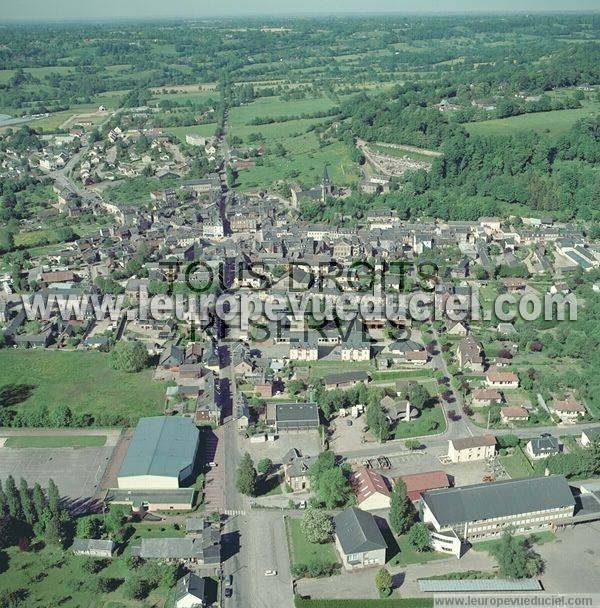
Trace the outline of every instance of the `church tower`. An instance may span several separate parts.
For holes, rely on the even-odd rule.
[[[332,187],[328,173],[327,166],[324,167],[322,186],[322,202],[325,202],[326,198],[332,194]]]

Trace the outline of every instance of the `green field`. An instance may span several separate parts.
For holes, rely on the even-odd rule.
[[[423,410],[420,416],[416,419],[408,423],[404,422],[398,422],[394,432],[394,439],[407,439],[413,437],[418,437],[443,433],[446,428],[446,424],[443,412],[440,406]],[[438,426],[434,429],[431,428],[432,423]]]
[[[32,76],[41,80],[52,73],[65,74],[69,74],[75,71],[75,67],[59,66],[49,66],[47,67],[38,67],[24,68],[24,72],[32,75]],[[8,83],[15,73],[15,70],[0,70],[0,85],[4,85]]]
[[[371,378],[375,381],[392,381],[404,379],[408,380],[420,378],[430,378],[432,374],[431,370],[425,369],[414,369],[410,370],[403,370],[381,371],[374,372]]]
[[[284,116],[288,117],[299,116],[303,114],[313,114],[319,112],[330,110],[335,104],[327,97],[323,96],[294,100],[283,100],[279,97],[262,97],[251,103],[239,107],[235,107],[230,110],[229,121],[232,127],[248,124],[253,118],[278,118]]]
[[[110,424],[121,419],[125,422],[134,423],[142,416],[162,414],[166,383],[152,381],[152,369],[145,370],[137,374],[129,374],[110,368],[108,354],[96,352],[63,352],[12,350],[0,352],[0,364],[3,385],[0,389],[4,396],[4,402],[11,400],[10,408],[18,411],[46,406],[50,409],[56,404],[63,404],[71,408],[74,415],[92,414],[100,424],[104,419]]]
[[[45,435],[33,436],[24,436],[14,436],[8,437],[4,444],[4,447],[13,448],[60,448],[71,447],[75,448],[92,447],[100,447],[105,445],[106,441],[106,436],[102,435],[89,435],[73,436],[63,435],[51,436]]]
[[[178,138],[183,142],[185,141],[185,136],[188,134],[193,134],[207,137],[214,136],[217,127],[216,123],[210,123],[208,124],[193,125],[189,126],[168,128],[167,132]]]
[[[464,125],[468,132],[473,135],[510,135],[528,130],[539,132],[548,132],[554,134],[566,133],[577,121],[600,111],[600,104],[592,104],[582,108],[528,114],[502,119],[497,119],[480,122],[470,123]]]
[[[332,543],[324,544],[317,544],[308,542],[301,528],[301,519],[285,518],[291,560],[292,564],[307,564],[316,559],[330,563],[338,562]]]

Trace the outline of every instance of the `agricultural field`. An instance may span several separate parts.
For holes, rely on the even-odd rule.
[[[32,410],[44,407],[52,408],[56,403],[70,407],[75,417],[90,414],[99,421],[124,420],[134,423],[140,417],[162,413],[166,383],[152,381],[152,370],[148,369],[136,374],[129,374],[113,369],[109,363],[108,355],[96,352],[60,352],[15,350],[0,352],[0,366],[2,370],[3,385],[2,392],[5,406],[16,411]]]
[[[264,145],[265,153],[254,167],[240,172],[236,184],[241,189],[269,187],[280,181],[297,182],[309,187],[315,185],[322,176],[323,168],[327,165],[331,179],[338,185],[348,185],[359,178],[359,173],[348,148],[339,142],[323,143],[316,132],[329,122],[328,118],[310,117],[316,114],[331,111],[335,106],[334,102],[326,96],[284,100],[279,97],[266,97],[230,110],[228,134],[231,139],[239,139],[246,145]],[[271,121],[265,124],[252,124],[253,121]]]
[[[540,133],[550,133],[554,135],[558,135],[568,132],[577,121],[583,118],[591,116],[600,111],[600,103],[590,103],[581,108],[526,114],[503,119],[496,119],[466,124],[465,127],[471,135],[501,135],[512,134],[530,130]]]

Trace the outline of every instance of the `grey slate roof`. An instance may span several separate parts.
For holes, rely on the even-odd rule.
[[[119,477],[126,477],[143,475],[166,476],[178,477],[181,471],[194,462],[199,440],[199,432],[191,419],[179,417],[158,417],[140,418],[119,473]]]
[[[319,417],[317,403],[281,403],[276,405],[276,418],[277,422],[289,423],[300,422],[314,422],[317,426],[319,423]]]
[[[347,555],[383,549],[387,549],[387,545],[373,516],[369,513],[354,507],[352,507],[341,512],[334,517],[335,532],[345,554]]]
[[[141,545],[136,550],[136,554],[143,558],[168,559],[195,559],[204,564],[218,564],[220,561],[220,532],[210,527],[205,529],[201,536],[197,537],[175,538],[163,538],[151,539],[145,538],[141,539]]]
[[[441,527],[453,524],[483,520],[576,505],[565,476],[553,475],[544,477],[516,479],[445,489],[427,491],[422,494],[422,498],[432,512]]]
[[[548,434],[545,434],[531,440],[531,447],[533,455],[550,454],[554,454],[560,452],[560,445],[558,439]]]
[[[71,547],[72,552],[102,551],[114,551],[115,545],[114,541],[110,540],[96,539],[91,539],[75,538]]]
[[[175,601],[177,602],[185,597],[189,594],[201,601],[204,601],[205,591],[205,579],[192,573],[188,573],[177,581]]]
[[[368,375],[366,371],[352,371],[350,372],[346,372],[331,374],[324,378],[324,384],[329,385],[341,384],[351,382],[363,382],[368,380]]]

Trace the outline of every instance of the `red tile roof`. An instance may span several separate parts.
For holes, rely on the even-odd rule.
[[[442,471],[432,471],[428,472],[407,475],[400,477],[406,485],[408,495],[411,500],[418,500],[424,491],[442,488],[448,488],[452,485],[447,475]]]
[[[389,497],[391,496],[391,492],[387,485],[385,478],[381,475],[367,468],[364,468],[352,475],[351,482],[357,497],[357,501],[359,505],[365,500],[376,493]]]

